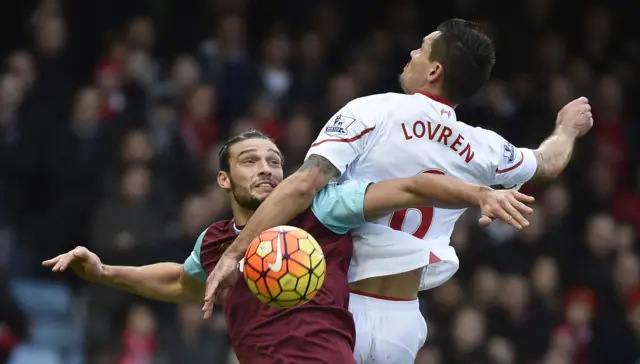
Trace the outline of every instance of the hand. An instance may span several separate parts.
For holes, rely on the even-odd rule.
[[[227,291],[236,283],[239,275],[239,259],[233,255],[225,251],[211,273],[207,278],[204,302],[202,310],[204,313],[204,319],[210,318],[212,314],[214,306],[214,302],[221,296],[224,296]]]
[[[568,129],[578,137],[585,135],[590,130],[593,125],[593,118],[590,105],[588,99],[584,97],[581,97],[570,102],[562,108],[558,114],[556,124],[559,127]]]
[[[487,226],[491,224],[494,219],[500,219],[517,229],[521,229],[529,225],[528,221],[522,214],[532,214],[533,209],[523,203],[532,203],[536,200],[532,197],[513,190],[494,190],[488,187],[482,187],[483,191],[481,194],[479,203],[482,215],[478,223],[483,226]]]
[[[97,281],[104,275],[104,267],[97,255],[86,248],[80,246],[66,253],[59,255],[56,257],[42,262],[42,265],[46,267],[52,267],[52,272],[63,272],[70,267],[77,275],[86,280],[91,281]]]

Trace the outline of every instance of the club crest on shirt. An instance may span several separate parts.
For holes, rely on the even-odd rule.
[[[337,137],[342,137],[347,136],[348,132],[348,128],[355,122],[355,118],[339,114],[338,114],[329,125],[326,126],[324,131],[328,136]]]

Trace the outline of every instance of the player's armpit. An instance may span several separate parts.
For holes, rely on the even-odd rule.
[[[428,206],[448,208],[458,208],[472,206],[477,206],[480,202],[480,195],[483,190],[482,186],[469,183],[445,175],[421,174],[410,178],[397,179],[380,182],[370,185],[365,196],[364,205],[365,220],[371,221],[390,213],[406,208]]]
[[[205,283],[195,279],[188,274],[183,270],[182,271],[180,277],[180,296],[184,301],[201,303],[204,297],[206,285],[204,284]]]

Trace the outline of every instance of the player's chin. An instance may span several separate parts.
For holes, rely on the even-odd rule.
[[[399,84],[403,91],[408,92],[407,89],[405,82],[405,76],[406,78],[404,71],[403,73],[399,75],[398,80]]]
[[[251,194],[253,199],[260,201],[258,202],[262,202],[273,192],[274,188],[275,187],[258,187],[253,190]]]

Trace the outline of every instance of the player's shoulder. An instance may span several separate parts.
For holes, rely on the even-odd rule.
[[[408,118],[419,118],[425,113],[424,105],[415,95],[411,95],[389,92],[390,93],[377,94],[365,96],[353,100],[348,104],[353,112],[359,115],[365,115],[371,120],[375,120],[376,124],[387,124],[399,121],[404,121]]]
[[[376,94],[364,96],[354,99],[348,103],[348,106],[359,110],[368,111],[383,111],[397,107],[399,105],[407,104],[411,102],[411,95],[390,92],[386,93]]]
[[[223,220],[214,223],[209,226],[204,232],[202,242],[202,247],[224,247],[234,240],[237,234],[234,228],[234,224],[232,220]]]
[[[461,121],[457,121],[458,125],[463,129],[466,129],[465,132],[481,146],[485,149],[488,149],[489,151],[496,152],[500,151],[502,146],[506,140],[506,139],[496,132],[491,130],[480,127],[467,124]]]
[[[314,211],[312,207],[309,207],[288,224],[287,225],[298,227],[306,231],[311,235],[322,245],[328,242],[332,242],[336,240],[350,242],[351,236],[349,233],[345,234],[339,234],[333,231],[324,224]]]
[[[510,160],[514,158],[516,152],[516,148],[497,132],[480,127],[474,126],[459,122],[468,128],[465,137],[471,140],[477,150],[480,150],[485,157],[485,160],[492,172],[505,159]]]
[[[312,230],[316,230],[320,226],[322,225],[316,216],[314,212],[311,206],[300,214],[295,217],[288,225],[295,226],[300,228],[310,233],[313,235]]]
[[[376,104],[382,102],[399,102],[406,99],[410,96],[405,94],[399,93],[389,92],[387,93],[382,93],[363,96],[354,99],[349,103],[354,103],[360,105],[367,105]]]

